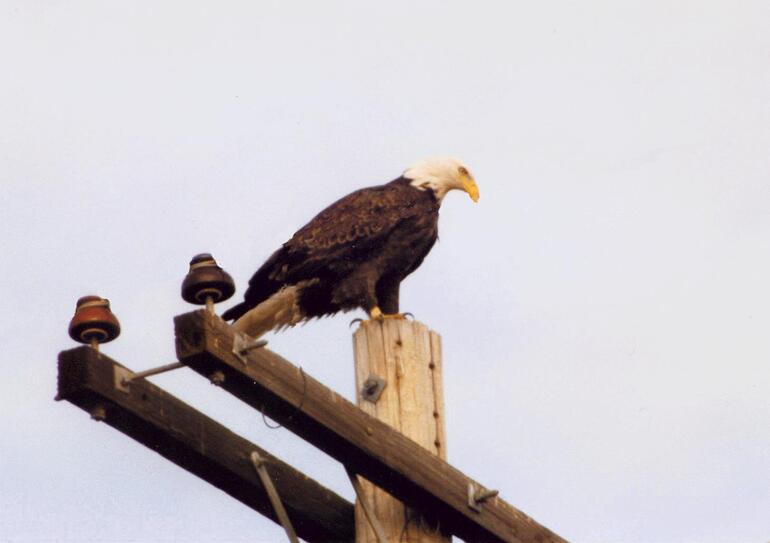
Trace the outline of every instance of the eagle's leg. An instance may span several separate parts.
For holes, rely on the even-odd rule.
[[[378,282],[376,292],[379,305],[376,309],[380,310],[379,315],[375,317],[370,313],[370,317],[378,319],[403,319],[406,317],[399,312],[399,295],[400,281],[394,280],[383,279]]]
[[[363,301],[363,306],[369,315],[371,320],[383,320],[383,313],[379,306],[376,288],[376,280],[374,271],[372,268],[367,275],[363,283],[364,288],[362,293]]]
[[[338,285],[336,296],[344,297],[348,299],[358,298],[360,306],[366,310],[371,320],[382,320],[388,318],[405,318],[398,313],[398,303],[399,281],[395,281],[388,278],[380,278],[377,267],[377,263],[373,262],[367,266],[360,268],[355,274],[348,277],[345,282]]]
[[[369,296],[367,296],[366,305],[366,309],[369,316],[371,320],[383,320],[385,316],[378,303],[377,297],[373,294],[374,289],[372,289],[372,294]]]

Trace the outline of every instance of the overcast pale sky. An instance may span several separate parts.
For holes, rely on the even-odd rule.
[[[567,539],[584,542],[767,542],[770,536],[770,3],[765,1],[525,2],[0,2],[0,241],[5,309],[0,317],[4,378],[0,384],[0,540],[16,542],[283,541],[281,528],[70,404],[54,402],[57,351],[75,346],[66,333],[77,297],[94,292],[110,299],[124,334],[103,351],[136,371],[174,360],[172,316],[192,309],[178,295],[190,256],[209,250],[236,279],[239,297],[254,268],[323,206],[356,188],[389,181],[418,158],[449,154],[463,158],[480,182],[480,203],[452,193],[442,207],[441,241],[402,290],[402,306],[444,336],[449,462]],[[182,369],[153,381],[351,500],[354,496],[341,466],[286,431],[267,429],[256,412]],[[354,399],[350,321],[359,314],[346,314],[269,337],[272,348],[350,399]]]

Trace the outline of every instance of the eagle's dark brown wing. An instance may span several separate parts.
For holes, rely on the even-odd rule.
[[[411,187],[406,179],[400,178],[385,185],[358,190],[333,203],[317,215],[267,260],[252,277],[242,303],[225,312],[222,317],[228,320],[237,318],[264,300],[284,286],[318,278],[329,281],[346,276],[369,255],[384,244],[392,230],[404,221],[426,212],[424,208],[425,195]]]

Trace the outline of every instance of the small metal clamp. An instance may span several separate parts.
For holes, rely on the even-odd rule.
[[[300,543],[286,511],[274,486],[267,471],[265,464],[266,462],[257,451],[253,451],[249,457],[263,485],[276,514],[287,535],[291,543]]]
[[[267,344],[267,340],[261,339],[253,340],[242,334],[236,333],[233,339],[233,347],[232,352],[245,366],[248,362],[246,357],[249,352],[254,349],[263,347]]]
[[[379,399],[387,383],[387,381],[372,373],[366,380],[362,386],[361,395],[363,399],[373,403],[376,403]]]
[[[495,497],[499,494],[499,490],[490,490],[481,488],[477,489],[473,483],[468,483],[468,487],[467,492],[468,500],[467,504],[469,508],[478,513],[481,513],[481,504],[482,504],[490,499]]]

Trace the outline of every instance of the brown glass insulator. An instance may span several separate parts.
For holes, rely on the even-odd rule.
[[[232,277],[218,265],[212,255],[207,253],[203,253],[193,257],[190,263],[189,271],[182,284],[181,293],[184,300],[192,304],[205,305],[208,297],[215,303],[229,299],[235,293],[235,286]]]
[[[83,343],[105,343],[113,340],[120,335],[120,323],[111,311],[109,300],[93,295],[81,297],[77,302],[75,313],[69,324],[69,335],[76,341]]]

